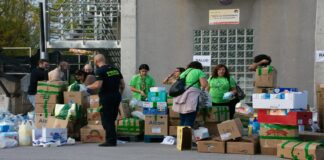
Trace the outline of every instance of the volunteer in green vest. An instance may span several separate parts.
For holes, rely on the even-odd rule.
[[[155,86],[155,80],[149,75],[148,74],[149,70],[149,66],[146,64],[141,64],[139,67],[139,74],[133,76],[130,82],[130,87],[133,94],[133,98],[134,98],[141,101],[145,101],[147,98],[148,93],[150,88]]]
[[[208,80],[208,85],[207,89],[212,99],[212,105],[215,106],[227,106],[229,107],[230,117],[232,119],[235,112],[235,105],[231,105],[230,100],[235,97],[234,96],[236,93],[236,84],[235,80],[231,77],[227,67],[222,64],[218,64],[214,69],[212,73],[212,75]]]

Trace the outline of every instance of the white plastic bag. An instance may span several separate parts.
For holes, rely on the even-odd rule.
[[[176,138],[172,136],[165,136],[165,137],[161,143],[161,144],[170,145],[175,145],[176,143]]]
[[[32,129],[34,129],[35,128],[33,122],[31,121],[24,121],[19,127],[19,132],[18,130],[19,138],[19,145],[24,146],[31,146],[32,144]]]
[[[139,119],[145,120],[145,116],[142,112],[138,111],[134,111],[130,114],[134,117],[141,118]]]
[[[17,140],[9,138],[1,137],[0,138],[0,148],[12,148],[18,146],[18,144]]]

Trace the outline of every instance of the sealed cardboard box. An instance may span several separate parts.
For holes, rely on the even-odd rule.
[[[100,107],[99,96],[97,95],[91,95],[89,98],[89,102],[90,108],[96,108]]]
[[[172,109],[172,106],[170,106],[168,107],[169,111],[169,118],[180,118],[180,114],[176,112],[175,113]]]
[[[47,103],[50,104],[54,104],[58,103],[57,99],[57,95],[49,94],[36,94],[35,97],[35,103],[38,104],[43,104]]]
[[[172,136],[177,136],[177,126],[169,126],[169,135]]]
[[[126,102],[121,102],[119,107],[119,111],[121,118],[130,118],[131,116],[131,109],[128,103]]]
[[[60,140],[61,142],[62,143],[67,142],[67,128],[42,128],[42,142],[50,142]]]
[[[35,127],[37,128],[41,128],[46,126],[48,117],[45,116],[45,113],[36,113],[35,116]],[[49,114],[48,116],[50,116]]]
[[[261,67],[257,68],[255,76],[255,86],[258,87],[276,87],[276,79],[277,73],[276,69],[271,66],[267,66],[269,67]]]
[[[299,132],[299,136],[298,138],[304,141],[323,141],[324,139],[324,133],[321,133],[306,131],[302,132]]]
[[[66,91],[67,87],[67,82],[63,81],[47,81],[49,82],[43,81],[38,81],[37,88],[37,93],[44,94],[44,93],[59,94],[59,92],[61,92]]]
[[[146,115],[145,118],[145,135],[168,135],[168,116],[166,115]]]
[[[212,122],[221,122],[225,121],[229,119],[229,111],[228,106],[219,106],[215,107],[210,107],[202,109],[201,108],[197,114],[197,118],[196,119],[197,121]]]
[[[205,141],[198,141],[197,144],[197,148],[198,152],[207,153],[225,153],[226,150],[225,146],[225,142],[213,140],[207,140]]]
[[[280,139],[284,138],[289,139],[294,139],[298,137],[298,126],[281,125],[273,124],[267,124],[261,123],[260,128],[260,138],[265,139]]]
[[[151,102],[166,102],[167,100],[167,93],[165,91],[161,91],[159,92],[149,92],[148,95],[148,101]]]
[[[255,109],[307,109],[308,99],[308,93],[306,92],[292,92],[290,93],[270,94],[261,93],[254,94],[252,95],[253,107]]]
[[[49,103],[47,104],[36,103],[35,106],[35,113],[46,113],[50,114],[54,112],[53,111],[55,107],[56,104],[52,103],[54,104]]]
[[[105,142],[105,131],[102,125],[88,125],[82,128],[81,129],[81,141],[84,143],[98,143]]]
[[[120,135],[139,135],[143,133],[144,125],[144,121],[140,119],[136,118],[124,118],[119,120],[118,119],[117,126],[117,134]]]
[[[286,115],[270,115],[270,113],[265,109],[259,109],[258,112],[258,121],[262,123],[274,124],[291,125],[295,126],[300,125],[311,125],[312,123],[312,112],[295,112],[291,111]]]
[[[217,125],[220,136],[222,141],[225,141],[242,137],[242,133],[243,127],[241,122],[240,119],[236,118],[236,119],[224,121],[225,122],[220,123]]]
[[[230,141],[226,142],[226,147],[227,153],[234,154],[242,154],[253,155],[257,153],[258,153],[259,142],[257,137],[253,137],[249,138],[244,138],[238,141]]]
[[[321,143],[311,142],[306,142],[290,141],[286,141],[277,145],[277,157],[284,158],[294,159],[299,160],[323,160],[324,158],[324,149],[322,146],[321,148]]]
[[[100,109],[102,108],[88,108],[87,111],[87,120],[90,121],[101,121],[101,116]]]
[[[274,88],[260,87],[254,87],[254,93],[273,93],[274,92]]]
[[[177,129],[177,148],[179,151],[186,150],[190,150],[192,146],[192,129],[190,127],[182,126],[178,126]]]
[[[87,108],[89,107],[89,103],[87,94],[84,92],[64,92],[64,103],[66,104],[70,104],[75,103],[82,106],[82,108],[86,109]]]

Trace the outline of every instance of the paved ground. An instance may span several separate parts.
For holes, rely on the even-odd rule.
[[[178,152],[175,146],[169,146],[156,143],[130,142],[131,143],[122,144],[117,147],[111,148],[107,148],[97,147],[97,144],[77,144],[73,146],[66,146],[53,148],[31,147],[20,147],[8,149],[0,149],[0,160],[75,160],[142,160],[199,160],[216,160],[214,159],[221,160],[274,160],[279,159],[274,156],[254,155],[255,156],[243,155],[226,154],[204,153],[199,153],[194,150],[190,151],[186,151]]]

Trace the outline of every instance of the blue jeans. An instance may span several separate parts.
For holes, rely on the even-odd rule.
[[[197,112],[197,111],[194,112],[189,113],[185,114],[181,114],[180,112],[180,126],[190,126],[192,129],[196,118]]]

